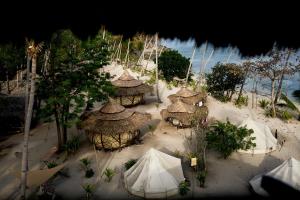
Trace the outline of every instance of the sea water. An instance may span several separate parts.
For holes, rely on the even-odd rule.
[[[242,56],[237,47],[227,46],[229,47],[214,47],[211,43],[207,42],[196,48],[194,58],[192,64],[192,72],[197,75],[200,71],[200,66],[205,65],[206,63],[205,73],[210,73],[213,66],[215,66],[218,62],[233,63],[240,64],[244,61],[250,59],[255,59],[255,57],[250,58]],[[194,39],[190,39],[186,41],[181,41],[177,39],[162,39],[161,44],[167,47],[178,51],[179,53],[188,58],[191,58],[194,49],[195,43]],[[291,76],[286,76],[284,81],[282,90],[285,95],[286,93],[288,97],[299,106],[300,105],[292,95],[293,91],[300,89],[300,73],[296,73],[295,75]],[[259,94],[268,95],[270,94],[270,80],[266,79],[261,79],[257,85],[258,92]],[[251,91],[253,87],[253,80],[248,78],[245,88],[247,91]],[[296,52],[300,57],[300,49]],[[262,55],[258,55],[257,57],[264,56]]]

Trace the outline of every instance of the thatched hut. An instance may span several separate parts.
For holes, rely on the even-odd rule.
[[[181,98],[183,102],[191,105],[195,105],[201,107],[206,100],[206,93],[204,92],[195,92],[185,87],[183,87],[175,94],[173,94],[167,97],[172,101],[170,102],[174,103],[175,102],[177,98]]]
[[[111,82],[113,85],[117,87],[116,92],[114,99],[119,103],[124,106],[133,106],[142,102],[144,98],[144,94],[152,91],[153,89],[152,87],[146,84],[145,84],[140,80],[138,80],[131,76],[127,70],[125,70],[123,74],[116,80]]]
[[[164,120],[168,121],[174,125],[175,126],[183,128],[188,127],[192,125],[193,120],[199,120],[202,122],[206,121],[208,113],[208,109],[206,106],[198,107],[188,104],[184,102],[179,98],[177,98],[175,102],[167,107],[168,108],[161,111],[161,115]]]
[[[146,113],[142,113],[136,112],[131,109],[127,109],[119,104],[113,99],[109,98],[109,100],[99,111],[91,112],[82,116],[82,121],[79,126],[79,128],[84,129],[90,141],[95,144],[98,149],[108,149],[110,150],[120,148],[129,145],[134,142],[134,140],[138,138],[140,133],[139,128],[143,126],[146,122],[151,120],[151,115]]]

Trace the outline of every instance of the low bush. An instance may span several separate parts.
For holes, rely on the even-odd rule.
[[[73,154],[79,149],[80,141],[80,136],[75,136],[73,137],[69,140],[68,140],[64,146],[64,150],[67,151],[68,154]]]
[[[196,177],[199,182],[200,186],[200,187],[204,187],[206,176],[206,171],[202,170],[198,172]]]
[[[115,171],[114,170],[110,168],[106,168],[103,174],[106,176],[106,181],[109,182],[110,182],[115,174]]]
[[[125,165],[125,169],[127,170],[131,168],[137,161],[136,159],[131,159],[124,164]]]
[[[90,178],[94,176],[94,171],[91,167],[89,170],[88,168],[85,172],[85,176],[86,178]]]
[[[265,109],[270,103],[271,102],[266,101],[268,100],[263,99],[259,101],[259,104],[261,108]]]
[[[278,113],[279,118],[280,118],[285,121],[287,121],[293,118],[292,114],[287,111],[282,111]]]
[[[182,181],[181,183],[180,181],[179,188],[179,192],[181,196],[182,194],[182,196],[187,194],[188,192],[189,191],[190,191],[188,184],[186,181]]]
[[[219,121],[216,121],[218,122],[214,124],[209,127],[210,129],[207,134],[206,137],[208,148],[212,148],[220,152],[225,159],[229,156],[230,156],[232,152],[239,150],[237,149],[247,150],[251,148],[256,146],[256,144],[252,142],[255,138],[256,137],[250,137],[253,132],[253,130],[252,129],[248,129],[245,127],[238,127],[232,124],[228,121],[224,123]]]
[[[241,96],[240,98],[235,100],[235,105],[240,108],[243,106],[248,106],[248,96]]]
[[[84,184],[86,185],[82,185],[82,187],[84,190],[86,194],[86,199],[89,200],[91,197],[94,191],[95,187],[94,185],[90,184]]]

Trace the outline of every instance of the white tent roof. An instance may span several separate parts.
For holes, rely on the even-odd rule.
[[[165,198],[173,195],[178,194],[178,186],[181,181],[185,180],[182,169],[181,163],[181,159],[179,159],[159,151],[151,148],[148,152],[137,161],[137,163],[124,173],[124,177],[125,185],[126,189],[131,193],[135,195],[147,198]]]
[[[251,179],[249,182],[255,192],[259,194],[264,196],[268,196],[268,194],[261,186],[262,176],[264,175],[269,176],[275,179],[279,180],[295,189],[300,191],[300,161],[296,160],[295,158],[291,157],[291,158],[285,161],[280,165],[274,169],[267,173],[258,175]]]
[[[253,129],[254,133],[250,136],[255,138],[254,142],[256,143],[256,147],[253,148],[246,151],[242,150],[238,150],[238,152],[244,153],[259,154],[267,153],[276,150],[277,146],[277,140],[273,135],[270,129],[267,125],[255,121],[250,118],[246,119],[246,121],[245,119],[239,127],[247,126],[245,127],[248,129]]]

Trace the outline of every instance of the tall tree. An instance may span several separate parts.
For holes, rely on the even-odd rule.
[[[246,61],[242,63],[241,67],[243,71],[243,80],[241,84],[240,90],[238,96],[237,101],[239,101],[242,96],[242,93],[247,80],[248,76],[252,71],[253,73],[253,63],[249,61]]]
[[[109,74],[99,74],[98,69],[107,64],[109,55],[107,43],[103,39],[103,35],[99,34],[94,38],[83,42],[76,38],[70,30],[63,30],[53,35],[50,52],[49,61],[49,70],[48,74],[42,76],[39,83],[39,97],[44,100],[44,104],[41,109],[40,116],[49,120],[52,120],[54,115],[54,117],[57,129],[58,141],[58,148],[60,151],[67,140],[67,129],[80,120],[80,115],[84,110],[85,105],[90,108],[95,101],[101,101],[109,94],[113,92],[113,87],[107,79],[109,78]]]
[[[275,82],[280,76],[281,72],[281,68],[278,63],[280,62],[280,55],[278,50],[274,49],[267,55],[269,57],[265,58],[262,58],[257,61],[256,60],[255,66],[256,70],[260,76],[267,78],[269,78],[271,82],[271,99],[272,113],[272,117],[276,117],[275,100],[275,86],[276,82]]]
[[[212,93],[215,97],[220,98],[224,100],[231,100],[233,95],[235,92],[237,85],[238,85],[242,84],[244,79],[244,75],[243,71],[239,65],[232,63],[228,63],[224,64],[222,63],[217,63],[212,69],[212,73],[208,74],[207,77],[207,81],[208,91]]]
[[[299,59],[299,57],[297,57],[295,50],[291,49],[287,49],[285,50],[280,52],[280,60],[279,64],[281,67],[281,73],[279,79],[279,81],[277,91],[275,97],[274,103],[276,104],[278,100],[281,96],[282,91],[282,87],[284,79],[285,76],[289,76],[295,74],[299,68],[300,64]],[[293,61],[291,60],[294,59]]]
[[[26,199],[26,188],[27,180],[28,160],[28,144],[30,128],[32,116],[34,100],[35,93],[35,89],[36,69],[37,54],[41,51],[43,45],[42,43],[38,44],[36,44],[33,40],[28,43],[28,45],[27,49],[28,53],[32,59],[32,70],[30,89],[29,99],[25,123],[24,137],[23,150],[22,156],[21,183],[21,191],[22,199]]]

